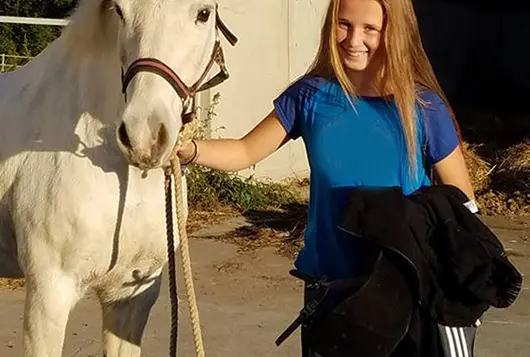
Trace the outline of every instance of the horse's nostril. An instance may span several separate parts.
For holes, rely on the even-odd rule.
[[[154,145],[152,149],[152,154],[156,157],[162,154],[169,142],[169,133],[165,125],[161,123],[158,128],[157,132],[155,133],[154,140]]]
[[[119,139],[123,145],[127,148],[131,148],[131,144],[125,125],[125,123],[121,123],[121,124],[118,130],[118,135]]]
[[[165,147],[168,144],[169,140],[169,134],[167,129],[165,125],[163,124],[161,124],[159,129],[158,132],[158,139],[157,141],[161,147]]]

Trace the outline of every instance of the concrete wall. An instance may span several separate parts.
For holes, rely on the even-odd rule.
[[[227,65],[232,77],[222,85],[204,93],[200,98],[199,105],[206,106],[213,95],[218,92],[222,95],[216,109],[216,116],[212,124],[213,129],[221,127],[226,128],[215,132],[214,136],[230,138],[243,136],[268,114],[272,109],[272,101],[294,80],[303,74],[313,59],[318,47],[320,30],[328,0],[220,0],[220,10],[222,18],[240,40],[236,47],[231,47],[225,40],[223,44]],[[256,177],[278,180],[288,177],[296,176],[307,177],[308,167],[303,142],[298,140],[288,144],[251,170],[246,170],[239,173],[246,176],[252,174]]]
[[[487,2],[475,0],[413,0],[417,13],[424,44],[439,80],[457,112],[460,123],[472,127],[476,127],[464,110],[468,107],[503,117],[505,131],[510,128],[521,133],[530,132],[530,120],[521,118],[528,115],[528,101],[530,97],[530,87],[528,79],[530,72],[528,46],[523,45],[528,37],[530,27],[523,22],[530,12],[530,5],[522,6],[517,5],[487,6]],[[224,42],[227,64],[231,74],[230,80],[201,97],[201,105],[207,105],[210,97],[217,92],[222,93],[213,127],[226,127],[217,134],[223,137],[240,137],[253,128],[272,108],[272,101],[293,81],[305,71],[313,59],[319,42],[319,34],[328,0],[220,0],[220,8],[223,18],[240,38],[240,42],[234,49]],[[276,180],[291,176],[307,176],[308,167],[302,140],[289,144],[256,166],[255,170],[240,172],[244,175],[254,174],[258,177],[267,177]],[[507,111],[516,112],[517,115],[500,115]],[[495,125],[493,132],[497,133],[500,129]],[[484,115],[477,117],[484,122]]]

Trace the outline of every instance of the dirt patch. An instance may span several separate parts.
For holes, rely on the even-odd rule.
[[[198,210],[190,209],[188,218],[187,225],[188,234],[190,235],[202,229],[216,225],[220,224],[230,218],[237,217],[240,213],[239,211],[231,207],[227,206],[220,206],[217,210],[213,211]]]
[[[249,224],[217,237],[215,239],[235,244],[239,247],[240,252],[246,252],[255,251],[267,247],[275,249],[278,254],[292,259],[297,255],[299,251],[303,246],[303,237],[307,220],[307,202],[300,202],[302,203],[291,204],[279,209],[252,210],[244,213],[245,218]]]
[[[24,287],[25,283],[24,279],[16,279],[4,278],[0,278],[0,289],[3,290],[14,290],[19,289]]]
[[[243,267],[243,263],[235,261],[227,261],[222,263],[215,266],[217,270],[218,273],[232,273],[236,271],[241,270]]]
[[[530,191],[517,191],[510,193],[502,192],[488,191],[488,192],[478,195],[477,200],[483,214],[491,216],[499,215],[503,215],[511,217],[523,217],[530,216]]]

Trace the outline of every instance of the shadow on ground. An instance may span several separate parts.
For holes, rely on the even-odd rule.
[[[249,251],[269,247],[274,247],[279,254],[290,258],[294,258],[303,245],[303,237],[307,220],[307,203],[290,203],[279,208],[275,208],[255,210],[248,210],[242,214],[245,219],[247,224],[237,227],[232,231],[215,238],[223,241],[227,241],[238,245],[241,251]]]

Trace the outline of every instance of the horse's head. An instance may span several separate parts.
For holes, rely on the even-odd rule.
[[[186,117],[185,113],[190,110],[191,100],[196,92],[217,84],[228,77],[224,64],[218,33],[219,29],[233,45],[237,40],[222,23],[217,12],[217,1],[210,0],[108,0],[110,8],[120,25],[119,40],[122,66],[123,92],[126,103],[121,122],[117,130],[117,140],[129,163],[142,169],[147,170],[159,167],[167,162],[173,151]],[[206,81],[215,63],[220,66],[221,72],[210,80]]]

